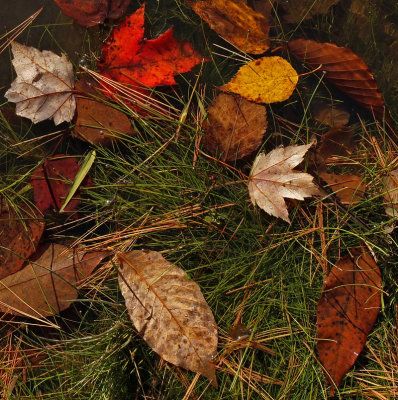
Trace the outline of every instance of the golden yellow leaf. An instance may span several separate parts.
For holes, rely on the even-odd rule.
[[[289,98],[293,92],[298,81],[298,75],[289,62],[282,58],[277,56],[265,57],[252,61],[240,68],[234,78],[228,83],[221,87],[221,90],[228,91],[236,93],[249,100],[259,103],[267,103],[280,102]]]
[[[269,31],[269,25],[267,19],[261,14],[249,7],[243,2],[239,2],[228,0],[203,0],[205,1],[188,2],[194,11],[215,31],[222,37],[241,50],[253,54],[262,54],[268,50],[269,46],[269,41],[268,37]]]

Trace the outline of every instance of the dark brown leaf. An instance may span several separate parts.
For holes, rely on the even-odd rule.
[[[383,118],[385,110],[384,101],[382,95],[374,78],[365,62],[348,48],[340,47],[330,43],[320,43],[310,40],[299,39],[288,42],[288,50],[299,60],[314,69],[321,67],[318,73],[324,75],[326,79],[332,83],[339,89],[367,109],[373,111],[377,118]]]
[[[204,126],[205,131],[204,144],[209,151],[220,156],[223,161],[228,161],[242,158],[257,150],[261,144],[267,125],[266,107],[250,102],[243,98],[223,93],[220,93],[213,101],[211,105],[208,109],[208,121]]]
[[[141,250],[118,254],[120,266],[119,283],[130,317],[136,328],[148,345],[165,360],[173,364],[201,374],[207,377],[213,385],[217,386],[215,367],[211,360],[216,355],[218,339],[217,327],[212,313],[203,296],[199,287],[194,281],[187,278],[183,270],[170,263],[158,252]]]
[[[17,211],[11,208],[7,210],[2,211],[0,215],[0,280],[20,270],[28,258],[36,251],[37,247],[45,228],[45,223],[41,215],[33,209],[31,209],[26,206],[19,206]]]
[[[78,252],[58,244],[51,244],[40,250],[36,257],[32,257],[30,261],[26,263],[23,269],[7,277],[0,281],[0,311],[15,315],[36,318],[41,318],[56,314],[69,307],[78,295],[76,284],[90,274],[103,258],[110,254],[106,252]]]
[[[324,285],[322,295],[317,307],[318,347],[319,358],[327,372],[326,379],[330,383],[338,387],[342,379],[355,362],[365,345],[368,336],[378,315],[381,302],[381,275],[378,267],[370,255],[356,248],[351,250],[351,255],[343,256],[332,269]],[[334,386],[330,389],[333,396],[335,391]]]

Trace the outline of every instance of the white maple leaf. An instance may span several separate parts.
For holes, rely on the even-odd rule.
[[[28,118],[36,123],[53,118],[56,125],[64,121],[68,122],[73,118],[76,106],[74,97],[72,91],[74,87],[74,74],[72,65],[65,55],[59,56],[52,52],[47,50],[41,51],[33,47],[26,46],[16,42],[12,42],[12,48],[13,58],[12,62],[17,75],[16,79],[12,83],[10,89],[6,92],[5,97],[11,102],[16,103],[16,114],[20,116]]]
[[[248,188],[251,200],[253,204],[258,206],[271,215],[281,218],[290,223],[287,207],[283,197],[300,200],[304,200],[304,198],[319,194],[319,190],[313,182],[313,177],[306,173],[293,170],[293,168],[303,161],[304,156],[313,143],[306,145],[294,145],[286,147],[280,147],[273,150],[267,154],[261,152],[255,159],[250,175]]]

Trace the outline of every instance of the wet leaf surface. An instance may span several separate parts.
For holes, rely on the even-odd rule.
[[[71,121],[74,115],[76,106],[72,91],[74,88],[74,79],[73,66],[65,55],[60,56],[50,51],[45,50],[41,51],[33,47],[29,47],[18,43],[14,41],[12,45],[13,58],[12,63],[17,75],[10,88],[5,95],[8,101],[16,103],[16,114],[23,117],[28,118],[34,123],[37,123],[47,119],[53,119],[56,125],[65,122]]]
[[[186,273],[181,269],[165,260],[159,252],[141,250],[119,255],[119,285],[124,298],[129,315],[136,328],[148,345],[165,360],[173,364],[201,374],[209,379],[213,385],[217,386],[215,367],[211,360],[216,355],[218,339],[217,326],[212,313],[204,298],[198,285],[186,277]]]
[[[23,269],[7,277],[0,281],[0,311],[14,315],[38,318],[54,315],[69,307],[78,296],[77,283],[90,275],[99,262],[109,254],[108,252],[77,252],[59,244],[49,244],[40,249],[37,255],[33,256],[25,265]]]
[[[106,18],[115,19],[120,18],[126,11],[131,1],[132,0],[83,0],[85,1],[77,0],[54,0],[58,5],[62,9],[63,13],[76,20],[77,23],[84,26],[93,26],[103,22]]]
[[[269,42],[268,38],[269,32],[269,25],[267,19],[261,14],[249,7],[243,2],[238,2],[230,0],[202,0],[204,1],[187,2],[197,14],[215,31],[222,37],[242,51],[253,54],[262,54],[268,50],[269,46]]]
[[[326,378],[330,384],[334,384],[338,387],[342,379],[355,362],[365,345],[368,336],[377,318],[381,302],[381,276],[379,268],[368,253],[364,253],[359,249],[352,249],[350,254],[341,258],[332,269],[324,285],[322,296],[318,303],[317,314],[318,340],[318,351],[320,360],[330,376],[326,375]],[[333,396],[336,387],[332,386],[331,392]]]
[[[330,43],[319,43],[312,40],[299,39],[288,42],[288,49],[298,60],[306,64],[311,68],[315,69],[321,66],[318,74],[323,74],[326,79],[366,109],[373,111],[377,118],[382,118],[385,112],[384,101],[382,95],[374,78],[365,62],[348,48],[340,47]]]
[[[187,41],[179,41],[173,37],[173,28],[171,28],[157,38],[150,40],[144,38],[144,21],[145,3],[136,12],[127,18],[121,25],[114,29],[111,36],[103,47],[102,57],[97,65],[103,74],[117,81],[141,87],[145,86],[152,87],[176,84],[174,76],[188,71],[201,62],[203,58]]]
[[[205,133],[204,142],[205,147],[211,152],[220,156],[223,161],[239,159],[248,155],[260,147],[267,125],[266,107],[252,103],[243,98],[221,93],[213,101],[211,105],[208,109],[208,121],[204,126]]]
[[[231,81],[220,88],[221,90],[235,93],[240,95],[248,100],[260,103],[267,103],[280,102],[289,98],[293,92],[298,81],[298,75],[291,65],[281,57],[274,56],[272,57],[263,57],[259,59],[251,61],[240,68],[236,75]]]
[[[26,206],[20,206],[17,213],[14,209],[3,210],[0,214],[0,280],[20,270],[26,261],[36,250],[45,228],[45,223],[40,214],[33,209]]]

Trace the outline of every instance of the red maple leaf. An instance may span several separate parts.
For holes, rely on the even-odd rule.
[[[112,32],[110,39],[104,44],[102,56],[98,64],[102,74],[111,78],[116,81],[135,85],[151,87],[176,84],[174,76],[188,71],[203,60],[203,56],[193,49],[190,43],[186,41],[179,41],[173,37],[173,27],[155,39],[148,40],[144,38],[144,21],[145,3]]]

